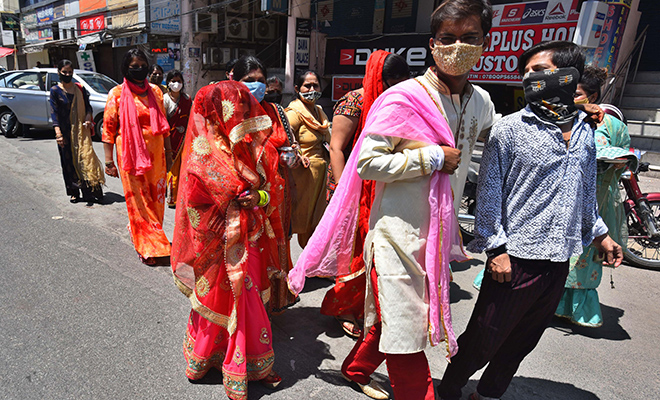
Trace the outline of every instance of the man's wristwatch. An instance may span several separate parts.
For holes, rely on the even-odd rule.
[[[492,258],[496,257],[507,252],[506,245],[504,244],[496,248],[484,251],[489,259]]]

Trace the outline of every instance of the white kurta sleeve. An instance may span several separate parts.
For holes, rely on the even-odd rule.
[[[431,157],[427,148],[423,147],[414,149],[404,148],[400,150],[396,150],[403,139],[395,137],[376,135],[370,134],[363,139],[358,162],[358,173],[362,179],[378,181],[387,183],[414,178],[421,176],[428,175],[434,171],[431,164]]]

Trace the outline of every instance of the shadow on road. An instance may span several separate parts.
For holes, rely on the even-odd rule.
[[[502,400],[527,400],[531,399],[540,400],[597,400],[600,398],[593,393],[576,387],[572,384],[552,381],[538,378],[531,378],[516,376],[513,379],[508,389],[502,397]],[[467,385],[463,388],[463,394],[462,399],[467,399],[471,393],[475,393],[478,384],[478,380],[470,380]],[[434,384],[437,393],[437,387],[440,383],[440,379],[434,379]]]
[[[305,281],[305,286],[301,293],[307,293],[315,291],[319,289],[327,288],[335,284],[332,280],[324,278],[307,278]]]
[[[469,300],[473,298],[473,295],[469,292],[465,290],[461,289],[459,285],[454,282],[450,282],[450,303],[453,304],[457,303],[463,300]]]
[[[27,129],[23,131],[21,141],[49,140],[53,140],[55,137],[55,133],[53,129]]]
[[[281,315],[273,317],[271,322],[273,333],[273,341],[275,356],[275,363],[274,370],[284,379],[278,387],[278,391],[284,390],[309,377],[318,374],[321,363],[326,359],[335,360],[334,356],[330,352],[330,345],[323,342],[318,338],[328,330],[328,324],[336,322],[331,318],[320,318],[318,307],[293,307]],[[271,391],[258,384],[252,384],[248,390],[251,398],[259,398],[269,395]],[[318,280],[308,280],[309,283]]]
[[[624,310],[617,308],[608,306],[601,304],[603,319],[603,326],[596,328],[584,327],[573,324],[562,318],[555,317],[551,322],[550,327],[562,332],[567,336],[572,335],[579,335],[595,339],[602,339],[615,341],[630,340],[631,338],[625,329],[620,325],[619,321],[624,314]]]
[[[460,272],[465,271],[472,268],[473,267],[477,267],[482,268],[483,264],[485,263],[481,260],[474,258],[463,262],[452,262],[451,265],[451,270],[454,272]]]
[[[108,205],[116,203],[124,203],[125,201],[125,197],[119,194],[112,192],[105,192],[104,195],[102,205]]]

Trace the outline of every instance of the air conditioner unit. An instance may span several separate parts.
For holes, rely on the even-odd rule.
[[[218,68],[226,63],[231,60],[231,49],[227,48],[207,47],[203,55],[202,60],[203,65],[207,68]]]
[[[241,13],[245,14],[249,13],[249,4],[248,0],[235,0],[230,3],[226,6],[226,10],[229,12],[236,13]]]
[[[238,39],[247,40],[249,36],[248,27],[248,19],[239,17],[231,16],[227,15],[225,22],[225,31],[226,39]]]
[[[276,35],[276,24],[274,20],[270,19],[259,19],[254,22],[254,36],[255,40],[271,40],[275,39]]]
[[[194,16],[194,32],[201,33],[218,33],[218,15],[215,13],[196,13]]]

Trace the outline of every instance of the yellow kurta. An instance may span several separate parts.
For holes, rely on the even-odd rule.
[[[313,118],[300,99],[295,99],[286,110],[286,114],[296,139],[301,147],[302,154],[309,159],[310,163],[308,169],[301,166],[291,170],[295,187],[292,197],[292,205],[291,220],[292,232],[298,235],[299,244],[304,247],[318,224],[326,208],[326,189],[327,173],[329,162],[329,155],[322,143],[330,141],[330,133],[327,127],[328,119],[320,106],[315,106],[318,118]]]
[[[378,281],[378,294],[383,329],[379,344],[379,351],[390,354],[409,354],[424,350],[428,341],[428,330],[429,300],[426,288],[426,272],[416,259],[425,253],[426,239],[429,225],[430,207],[428,199],[432,169],[428,152],[424,149],[428,143],[370,134],[363,139],[358,162],[358,173],[362,179],[377,181],[374,200],[370,217],[370,229],[365,241],[364,252],[365,263],[369,272],[374,260]],[[370,326],[377,320],[373,290],[368,279],[365,307],[365,325]]]

